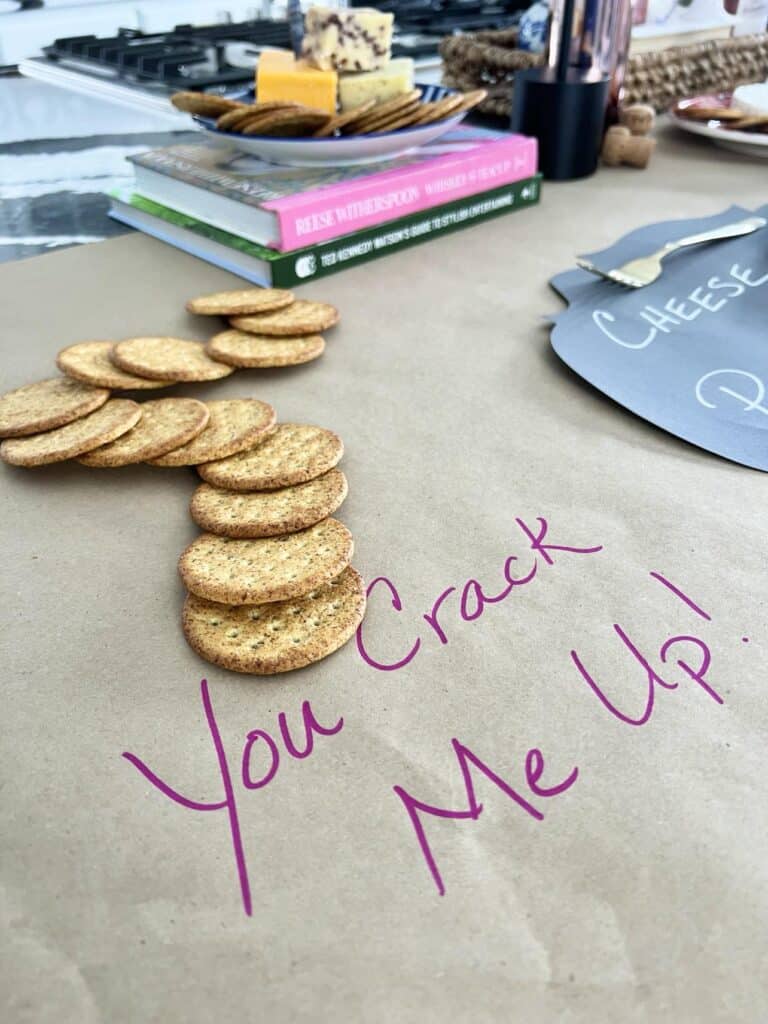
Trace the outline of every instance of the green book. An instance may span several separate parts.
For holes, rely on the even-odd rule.
[[[507,185],[303,249],[283,254],[169,208],[135,193],[125,198],[112,198],[110,214],[113,218],[258,284],[277,287],[290,287],[428,240],[434,237],[534,204],[539,201],[541,175],[536,175]]]

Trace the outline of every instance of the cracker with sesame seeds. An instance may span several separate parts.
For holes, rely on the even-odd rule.
[[[316,334],[333,326],[341,319],[338,310],[328,303],[306,300],[297,300],[291,305],[275,312],[256,315],[229,318],[231,325],[240,330],[259,335],[278,336],[290,336]]]
[[[239,289],[214,293],[189,300],[186,304],[187,311],[196,314],[212,316],[229,316],[269,312],[290,306],[295,300],[293,293],[287,289],[264,288],[255,287],[247,289]]]
[[[80,456],[78,461],[88,466],[96,468],[116,468],[145,461],[162,455],[179,447],[198,435],[205,427],[209,419],[209,411],[205,403],[191,398],[165,398],[141,403],[142,417],[135,426],[116,440]]]
[[[170,99],[173,105],[181,111],[208,117],[218,117],[227,112],[238,110],[247,106],[243,102],[230,99],[219,95],[195,91],[179,91],[171,95]]]
[[[365,614],[366,600],[363,579],[350,565],[339,576],[299,599],[256,606],[231,606],[219,604],[189,594],[184,605],[182,627],[187,642],[202,658],[225,669],[255,675],[270,675],[298,669],[323,659],[344,645],[355,633]]]
[[[107,402],[110,392],[105,388],[96,388],[90,385],[64,377],[58,377],[23,386],[0,396],[0,437],[18,437],[35,434],[65,425],[89,414]]]
[[[202,342],[169,337],[138,337],[124,340],[116,344],[110,355],[116,366],[128,372],[158,380],[195,382],[216,380],[228,376],[233,372],[233,368],[214,360],[208,355]]]
[[[208,343],[206,347],[211,357],[234,367],[247,368],[272,368],[299,365],[320,358],[325,348],[325,342],[321,335],[310,335],[294,337],[275,337],[256,335],[232,329],[215,335]]]
[[[225,458],[246,450],[254,449],[273,431],[277,414],[272,406],[259,400],[247,398],[214,400],[206,403],[210,416],[208,423],[204,430],[190,441],[160,457],[148,460],[152,465],[167,467],[189,466]]]
[[[207,482],[220,487],[238,491],[259,490],[271,490],[306,482],[324,474],[337,465],[343,456],[344,448],[341,438],[331,431],[317,426],[283,422],[259,447],[229,458],[212,461],[198,467],[199,474]]]
[[[206,600],[235,605],[260,604],[300,597],[338,576],[350,563],[353,552],[353,537],[344,525],[332,518],[327,518],[313,526],[299,532],[273,537],[254,539],[235,539],[204,533],[189,545],[179,559],[179,571],[185,585],[190,592]]]
[[[90,414],[56,429],[30,436],[7,439],[0,444],[0,458],[13,465],[31,467],[57,462],[72,458],[112,441],[131,429],[141,419],[141,407],[138,403],[125,399],[112,399]]]
[[[57,367],[70,378],[96,386],[110,388],[116,390],[142,390],[164,388],[176,382],[168,380],[160,380],[145,378],[120,369],[111,361],[111,354],[116,342],[96,340],[76,343],[60,351],[56,358]]]
[[[193,519],[202,529],[214,534],[238,538],[257,538],[291,533],[308,528],[335,512],[345,500],[348,490],[347,479],[339,469],[332,469],[327,473],[309,482],[278,490],[258,492],[243,492],[220,489],[204,483],[199,486],[191,498],[190,511]]]

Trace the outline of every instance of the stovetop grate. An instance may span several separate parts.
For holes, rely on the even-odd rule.
[[[253,80],[253,67],[231,63],[226,57],[230,43],[253,47],[255,52],[264,47],[291,48],[288,21],[258,20],[204,26],[178,25],[169,32],[146,34],[136,29],[121,29],[116,36],[105,38],[87,35],[58,39],[44,50],[46,57],[76,69],[146,87],[159,86],[172,90],[220,90]],[[396,19],[392,51],[394,57],[432,58],[437,57],[439,38],[456,32],[507,26],[515,20],[514,12],[528,0],[380,0],[380,6],[395,13]]]
[[[286,22],[255,20],[247,22],[200,27],[181,25],[166,33],[147,34],[131,29],[120,30],[117,36],[105,39],[90,35],[58,39],[44,50],[47,57],[59,61],[92,67],[96,71],[111,72],[119,77],[141,83],[159,83],[174,89],[203,89],[249,81],[254,77],[252,69],[231,66],[226,60],[226,43],[249,43],[260,46],[290,48],[289,28]]]

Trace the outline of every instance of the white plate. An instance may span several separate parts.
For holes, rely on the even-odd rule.
[[[682,129],[691,133],[709,138],[721,147],[746,155],[768,159],[768,135],[724,129],[717,120],[705,122],[692,120],[678,114],[674,108],[669,112],[675,124]],[[721,93],[716,95],[696,96],[675,105],[677,109],[689,106],[729,106],[731,101],[731,93]]]
[[[444,120],[423,126],[365,135],[321,139],[251,136],[217,130],[213,119],[198,116],[194,119],[208,136],[267,162],[300,167],[331,165],[343,166],[373,163],[394,158],[429,143],[455,128],[466,115],[461,113]],[[455,90],[433,85],[417,85],[422,91],[422,101],[433,101],[452,94]],[[252,94],[232,97],[252,102]]]

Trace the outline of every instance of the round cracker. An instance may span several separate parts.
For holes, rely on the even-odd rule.
[[[40,434],[3,441],[0,445],[0,458],[13,465],[30,467],[57,462],[72,458],[112,441],[131,429],[141,419],[141,407],[138,403],[125,399],[111,399],[98,409],[82,418],[58,428]]]
[[[365,134],[390,132],[405,127],[411,126],[420,115],[423,105],[422,103],[416,102],[411,107],[405,108],[401,111],[393,115],[389,115],[375,123],[367,125],[365,129]]]
[[[424,109],[412,123],[415,128],[446,119],[458,112],[462,105],[464,98],[462,93],[445,97],[432,103],[423,104]]]
[[[332,469],[327,473],[307,483],[277,490],[260,492],[242,492],[219,489],[203,482],[193,494],[190,506],[191,517],[202,529],[214,534],[236,538],[259,538],[291,533],[310,527],[335,512],[346,498],[348,487],[346,478],[340,470]]]
[[[213,94],[193,91],[180,91],[173,94],[170,98],[172,103],[176,108],[185,112],[196,114],[200,116],[217,117],[226,112],[243,107],[244,103]]]
[[[206,349],[211,357],[234,367],[253,368],[282,367],[301,364],[319,358],[325,348],[325,342],[321,335],[311,335],[292,337],[274,337],[250,334],[233,329],[216,335],[208,342]]]
[[[360,122],[362,126],[357,128],[357,132],[363,132],[367,133],[378,129],[377,125],[392,122],[406,115],[413,116],[415,111],[420,111],[423,106],[422,102],[418,99],[413,99],[409,103],[401,105],[397,110],[381,113],[375,108]]]
[[[67,424],[90,413],[106,403],[110,393],[108,389],[99,388],[65,377],[58,377],[26,385],[0,396],[0,437],[19,437],[38,433]]]
[[[354,548],[351,532],[336,519],[328,518],[304,530],[280,536],[255,539],[237,539],[204,533],[189,545],[179,558],[179,572],[188,591],[204,599],[233,605],[270,603],[303,596],[339,575],[350,562]]]
[[[316,131],[313,136],[314,138],[328,137],[332,136],[334,132],[359,119],[373,109],[376,105],[376,101],[371,99],[353,109],[335,115],[327,124]]]
[[[295,300],[293,293],[285,289],[257,288],[241,289],[214,293],[189,300],[186,304],[186,310],[194,314],[225,316],[267,312],[284,308],[292,304]]]
[[[329,430],[317,426],[286,423],[280,425],[259,447],[232,457],[198,466],[199,475],[208,483],[231,490],[273,490],[310,481],[326,473],[337,465],[343,456],[344,448],[340,437]]]
[[[179,447],[198,435],[205,427],[209,419],[209,412],[205,403],[191,398],[165,398],[141,403],[142,416],[136,426],[113,442],[95,449],[79,457],[79,461],[88,466],[98,468],[114,468],[145,461],[162,455]]]
[[[364,114],[355,121],[351,122],[348,127],[355,126],[351,130],[355,133],[365,131],[365,127],[359,127],[372,120],[377,120],[383,115],[388,115],[399,111],[421,98],[421,89],[413,89],[376,105],[368,112]]]
[[[327,303],[305,300],[296,300],[293,304],[281,310],[265,314],[230,318],[230,322],[233,327],[250,333],[273,336],[288,336],[314,334],[328,329],[338,323],[341,316],[335,307]]]
[[[301,668],[324,658],[343,646],[355,633],[365,614],[366,600],[364,582],[351,565],[335,579],[300,599],[257,606],[224,606],[189,595],[184,605],[182,627],[187,642],[202,658],[225,669],[256,675],[269,675]]]
[[[242,128],[243,134],[247,135],[293,137],[312,135],[314,131],[324,126],[332,119],[333,115],[327,112],[303,107],[275,110],[247,122]]]
[[[483,102],[488,97],[488,91],[485,89],[478,89],[463,94],[462,103],[453,112],[452,116],[460,112],[465,112],[473,108]]]
[[[299,105],[294,101],[270,101],[263,103],[246,104],[239,108],[224,113],[216,120],[216,128],[221,131],[238,131],[245,121],[252,119],[253,117],[271,110],[295,107]]]
[[[266,403],[253,398],[214,400],[207,403],[210,418],[204,430],[194,439],[162,456],[147,461],[156,466],[172,467],[194,465],[228,457],[240,452],[254,448],[274,430],[276,416],[274,408]]]
[[[72,345],[60,351],[56,358],[57,367],[70,378],[97,386],[105,387],[117,390],[138,390],[165,388],[175,382],[166,380],[152,380],[132,374],[118,368],[111,360],[111,353],[115,343],[111,341],[87,341]]]
[[[168,337],[142,337],[123,340],[114,346],[111,357],[119,368],[153,379],[179,381],[206,381],[219,379],[232,374],[233,368],[211,359],[201,342]]]

